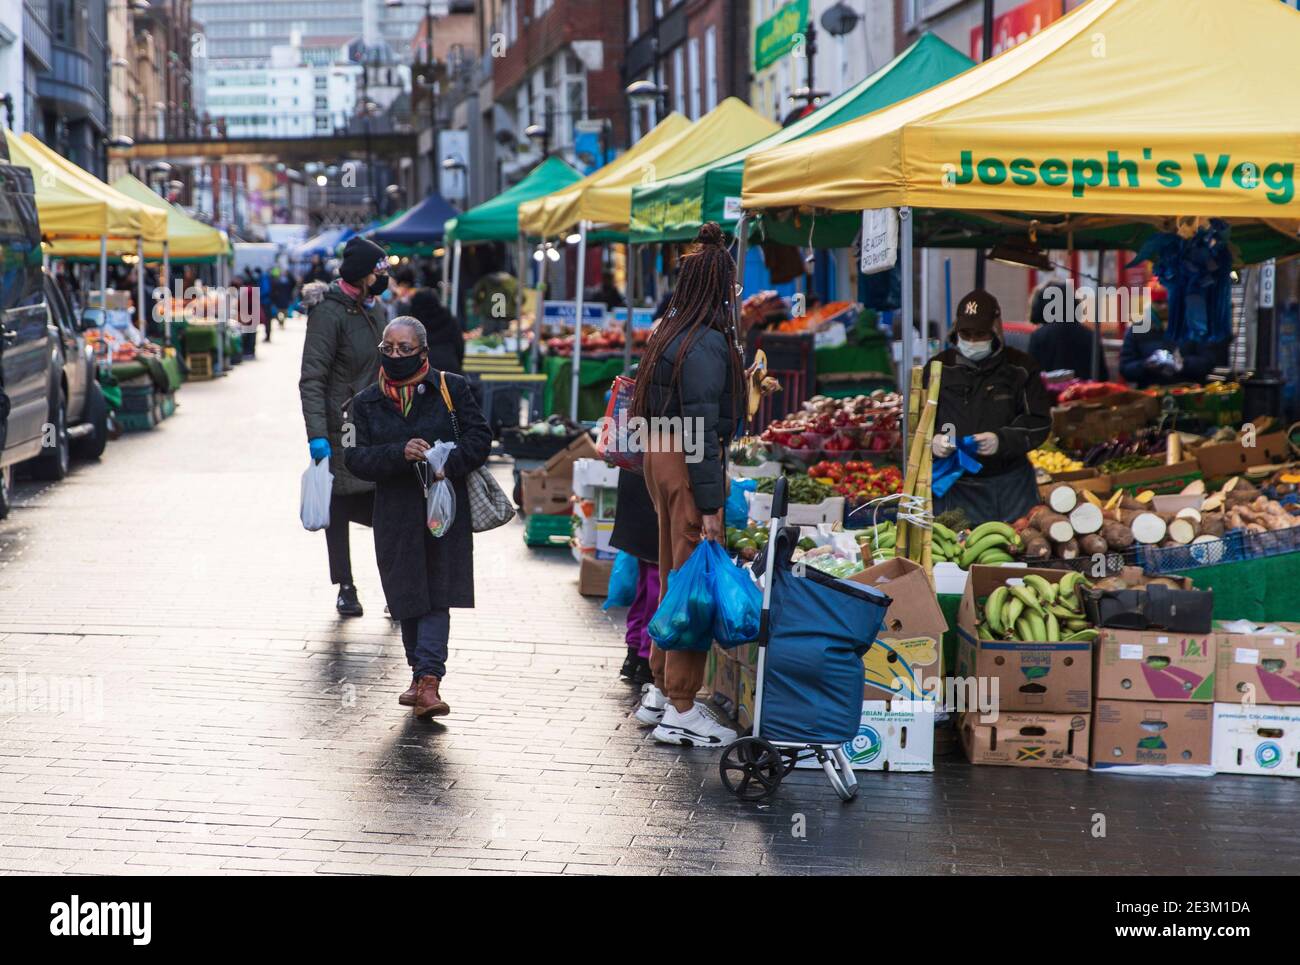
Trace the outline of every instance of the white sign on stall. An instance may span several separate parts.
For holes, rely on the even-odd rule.
[[[860,272],[863,276],[891,270],[897,262],[899,229],[897,211],[892,208],[863,210],[861,241]]]

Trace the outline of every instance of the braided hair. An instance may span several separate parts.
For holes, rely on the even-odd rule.
[[[665,313],[649,342],[639,367],[643,377],[638,378],[631,406],[632,416],[648,417],[650,384],[664,353],[679,335],[684,335],[674,363],[671,381],[664,399],[665,408],[674,390],[680,390],[681,369],[694,341],[703,329],[713,328],[725,335],[730,351],[730,377],[732,388],[732,419],[736,416],[737,401],[743,398],[743,358],[734,323],[732,301],[735,296],[736,265],[727,248],[723,233],[717,222],[706,222],[701,226],[691,249],[680,260],[678,281]]]

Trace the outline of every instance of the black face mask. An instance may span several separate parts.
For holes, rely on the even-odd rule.
[[[389,289],[389,277],[385,274],[379,274],[373,284],[368,287],[368,294],[372,296],[379,296]]]
[[[425,360],[422,354],[403,357],[392,357],[381,354],[380,360],[383,371],[388,378],[393,381],[404,381],[414,376],[424,364]]]

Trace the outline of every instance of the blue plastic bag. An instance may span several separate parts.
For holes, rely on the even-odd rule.
[[[703,540],[681,567],[668,575],[668,588],[648,627],[648,634],[662,650],[706,651],[711,649],[715,611],[713,568],[717,557],[708,547],[720,547],[711,540]]]
[[[757,492],[757,479],[732,479],[728,496],[726,501],[724,517],[726,527],[745,528],[748,522],[748,503],[745,497],[745,492]]]
[[[977,444],[973,435],[967,435],[960,439],[953,453],[934,462],[932,469],[932,479],[931,490],[934,497],[943,497],[955,482],[965,473],[978,474],[982,469],[982,464],[975,458],[977,454]]]
[[[617,554],[612,569],[606,599],[601,608],[605,610],[616,607],[628,607],[634,602],[639,576],[639,561],[635,556],[620,550]]]
[[[715,542],[710,544],[716,550],[713,570],[715,603],[716,607],[713,626],[713,635],[721,647],[729,649],[756,639],[759,631],[762,606],[762,593],[744,568],[733,564],[720,545]]]

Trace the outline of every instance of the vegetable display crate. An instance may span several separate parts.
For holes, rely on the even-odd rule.
[[[206,353],[193,353],[185,355],[185,361],[189,380],[196,381],[209,380],[213,378],[213,361],[212,356]]]
[[[1090,578],[1094,578],[1096,563],[1091,556],[1081,556],[1069,559],[1059,558],[1036,560],[1030,565],[1045,568],[1081,571]],[[1131,565],[1132,550],[1125,552],[1107,552],[1105,560],[1105,574],[1109,576],[1118,575],[1126,565]]]
[[[1151,490],[1157,494],[1176,494],[1182,492],[1191,482],[1204,479],[1199,469],[1190,469],[1174,475],[1139,481],[1127,482],[1122,479],[1123,474],[1118,474],[1112,477],[1115,489],[1121,489],[1133,495],[1145,490]]]
[[[525,430],[516,428],[503,428],[500,434],[500,441],[502,450],[516,459],[546,460],[567,447],[581,432],[566,433],[559,435],[548,433],[531,433]]]
[[[124,432],[134,432],[152,430],[156,425],[155,413],[151,409],[146,412],[132,412],[123,410],[116,413],[115,418]]]
[[[158,398],[159,408],[160,414],[163,419],[169,418],[175,414],[177,406],[174,392],[169,392],[164,394],[160,394]]]
[[[1149,575],[1160,575],[1173,573],[1196,567],[1238,562],[1247,558],[1244,542],[1244,533],[1240,530],[1231,530],[1218,539],[1172,547],[1137,546],[1132,549],[1133,561]]]
[[[146,377],[141,382],[125,383],[121,385],[122,395],[122,404],[121,409],[122,413],[139,414],[153,411],[155,406],[155,392],[151,381]]]
[[[571,513],[559,514],[546,514],[536,513],[525,517],[524,540],[526,545],[535,547],[542,546],[559,546],[568,545],[572,534],[574,517]]]
[[[1245,559],[1255,559],[1300,551],[1300,526],[1284,529],[1267,531],[1260,533],[1245,533],[1241,535]]]

